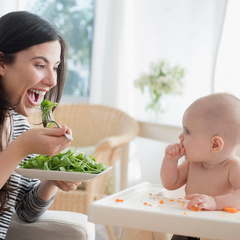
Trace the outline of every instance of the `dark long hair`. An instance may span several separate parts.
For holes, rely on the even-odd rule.
[[[11,12],[5,15],[0,18],[0,61],[10,64],[14,62],[16,53],[17,53],[30,47],[47,42],[54,41],[59,41],[61,48],[61,54],[60,58],[61,62],[58,69],[57,78],[57,85],[50,90],[45,96],[45,99],[55,102],[59,102],[61,98],[64,85],[65,81],[66,71],[66,43],[52,24],[38,16],[29,12],[23,11],[18,11],[14,12]],[[17,103],[13,103],[9,101],[5,92],[2,81],[2,77],[0,75],[0,136],[2,136],[4,123],[7,115],[7,110],[14,109]],[[9,193],[10,189],[8,180],[5,184],[0,191],[0,213],[5,209],[5,205],[9,197]],[[4,150],[3,149],[2,137],[0,137],[0,151]]]

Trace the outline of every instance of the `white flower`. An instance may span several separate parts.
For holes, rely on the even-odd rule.
[[[171,67],[169,62],[165,60],[160,60],[159,62],[155,63],[151,63],[150,66],[149,73],[142,73],[138,79],[134,81],[134,86],[141,89],[143,92],[146,87],[150,92],[150,94],[152,98],[152,103],[148,104],[148,108],[152,108],[159,109],[159,106],[157,106],[159,100],[162,95],[167,94],[177,94],[181,93],[183,86],[182,78],[183,78],[185,73],[185,69],[178,65]]]

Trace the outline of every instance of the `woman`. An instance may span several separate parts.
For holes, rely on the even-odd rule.
[[[31,154],[43,154],[52,156],[69,146],[70,142],[64,135],[65,132],[71,134],[71,130],[65,126],[60,129],[30,129],[29,125],[25,117],[31,116],[39,103],[42,96],[46,99],[56,102],[60,100],[65,80],[65,68],[66,46],[64,41],[54,27],[46,21],[35,15],[27,12],[12,12],[5,15],[0,18],[0,137],[0,217],[0,239],[4,239],[14,210],[21,219],[28,222],[36,221],[48,208],[52,202],[57,191],[58,187],[65,191],[75,190],[80,183],[78,182],[66,182],[46,180],[42,182],[35,179],[29,179],[19,175],[13,171],[22,160]]]

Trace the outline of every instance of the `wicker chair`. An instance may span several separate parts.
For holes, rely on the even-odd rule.
[[[138,135],[139,129],[138,122],[122,111],[109,107],[101,105],[81,104],[74,104],[70,105],[59,105],[54,112],[55,120],[61,124],[68,125],[72,130],[74,140],[72,142],[71,146],[80,146],[78,147],[94,146],[94,154],[97,162],[104,162],[109,166],[114,166],[117,159],[121,157],[121,149],[125,146]],[[91,202],[103,197],[105,192],[109,177],[110,172],[96,179],[86,183],[84,189],[79,189],[75,191],[67,193],[62,191],[59,191],[53,204],[50,209],[53,210],[60,210],[78,212],[88,214],[88,210]],[[39,123],[39,116],[35,115],[29,119],[30,124]]]

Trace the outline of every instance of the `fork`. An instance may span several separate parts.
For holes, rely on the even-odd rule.
[[[54,123],[57,127],[62,128],[60,124],[59,124],[55,121],[53,116],[52,111],[49,111],[46,116],[46,119],[42,119],[42,121],[44,128],[46,128],[49,122],[50,123]],[[69,134],[65,133],[64,135],[70,140],[73,140],[73,137]]]

